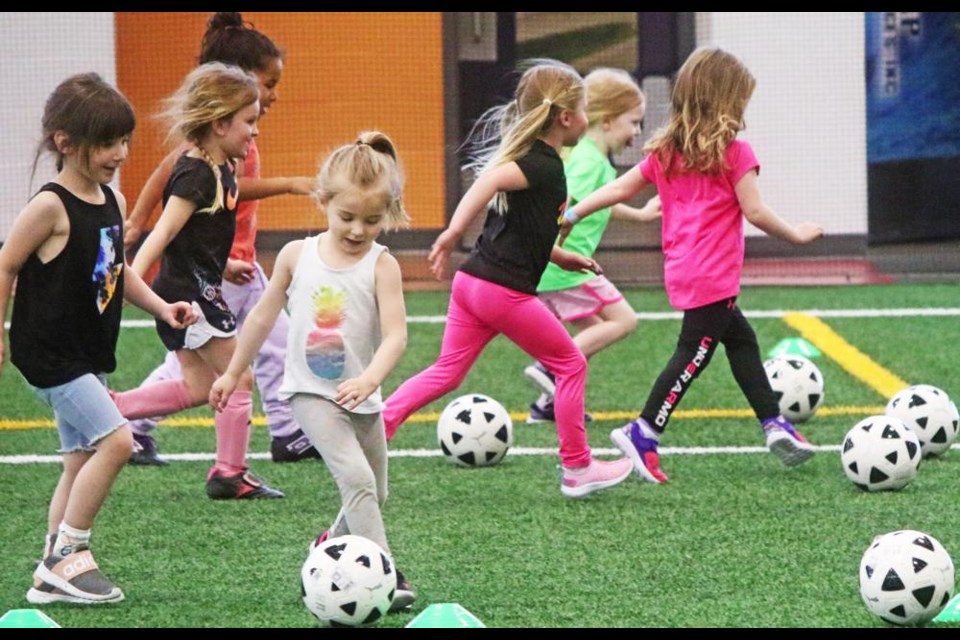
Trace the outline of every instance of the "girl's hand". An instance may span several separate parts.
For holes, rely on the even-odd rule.
[[[240,260],[228,259],[223,275],[225,280],[233,284],[242,285],[252,281],[255,273],[255,268],[252,264]]]
[[[183,329],[193,324],[198,321],[199,317],[190,303],[183,301],[168,304],[160,315],[161,319],[174,329]]]
[[[348,410],[354,409],[369,397],[376,389],[379,386],[361,376],[359,377],[346,380],[338,386],[338,393],[335,399],[336,402]]]
[[[812,223],[802,223],[797,225],[794,229],[796,236],[795,244],[807,244],[823,236],[824,234],[824,229],[819,225]]]
[[[215,380],[211,388],[208,399],[209,403],[214,410],[220,412],[225,408],[229,399],[235,390],[238,383],[238,377],[227,372]]]
[[[439,280],[443,278],[451,252],[459,236],[448,228],[443,232],[439,236],[432,246],[428,258],[431,273]]]
[[[645,205],[640,210],[642,221],[652,221],[662,217],[662,209],[661,200],[659,195],[655,195],[649,199]]]
[[[602,275],[603,271],[599,264],[592,258],[585,257],[573,252],[555,248],[551,256],[551,261],[558,265],[562,269],[570,271],[590,271],[597,275]]]
[[[290,179],[291,181],[289,193],[293,195],[311,195],[315,193],[316,189],[316,178],[312,177],[294,177]]]

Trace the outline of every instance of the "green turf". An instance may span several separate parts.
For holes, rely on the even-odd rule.
[[[403,626],[430,602],[459,602],[491,627],[886,627],[866,610],[858,594],[857,571],[862,553],[875,535],[904,527],[927,531],[960,558],[960,516],[954,507],[960,450],[922,464],[917,479],[900,493],[864,494],[845,479],[837,451],[822,451],[804,467],[787,470],[767,453],[671,455],[672,447],[762,445],[753,419],[675,419],[664,440],[663,466],[672,482],[659,487],[633,480],[579,502],[561,497],[556,457],[509,455],[497,468],[459,469],[439,458],[392,458],[389,500],[384,511],[394,555],[420,595],[413,612],[386,617],[379,626]],[[165,468],[126,468],[95,527],[94,549],[103,570],[124,588],[128,599],[119,605],[91,608],[48,606],[43,609],[63,627],[289,627],[314,625],[299,598],[298,575],[310,539],[329,524],[338,509],[337,489],[322,462],[279,465],[256,459],[251,468],[288,494],[285,500],[248,503],[212,503],[202,493],[206,462],[174,462]],[[929,383],[960,397],[960,376],[954,363],[960,328],[956,317],[829,319],[825,321],[855,346],[910,383]],[[0,526],[5,552],[0,560],[0,611],[30,607],[23,597],[41,546],[48,500],[59,474],[56,464],[0,464]],[[679,321],[642,321],[634,335],[591,360],[586,406],[592,411],[636,411],[672,350]],[[959,306],[956,285],[895,285],[840,288],[760,288],[744,290],[741,302],[745,310]],[[458,393],[487,392],[513,411],[522,411],[535,395],[521,373],[528,359],[513,345],[499,338],[491,344],[459,390],[424,410],[439,410]],[[113,386],[122,389],[136,385],[163,354],[151,329],[123,329]],[[720,352],[680,408],[747,409]],[[827,358],[816,360],[826,379],[826,407],[882,405],[885,399]],[[411,324],[408,352],[385,386],[388,391],[432,361],[438,350],[442,324]],[[26,389],[18,373],[8,364],[0,381],[0,418],[50,418],[48,409]],[[50,428],[0,431],[0,455],[54,453],[57,432]],[[213,452],[211,428],[161,427],[157,435],[164,453]],[[837,445],[860,416],[816,416],[801,429],[816,444]],[[434,424],[413,422],[400,429],[391,449],[436,448]],[[554,426],[515,424],[516,447],[556,447]],[[444,293],[410,293],[406,297],[410,315],[442,315],[447,301]],[[794,332],[778,319],[752,320],[764,351]],[[627,293],[639,311],[668,310],[663,293],[645,288]],[[594,448],[610,449],[608,432],[620,422],[598,420],[587,427]],[[268,450],[267,429],[257,427],[251,451]],[[212,415],[202,407],[194,415]]]

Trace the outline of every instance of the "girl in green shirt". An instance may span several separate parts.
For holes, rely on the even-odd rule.
[[[564,166],[571,206],[602,186],[614,180],[618,174],[609,157],[632,145],[639,136],[645,109],[644,96],[636,82],[625,70],[598,68],[586,76],[588,130],[566,159]],[[636,313],[618,290],[606,277],[589,272],[566,271],[551,263],[543,274],[537,289],[538,296],[557,318],[574,326],[577,331],[574,341],[588,359],[594,354],[630,334],[637,325]],[[657,220],[661,215],[659,198],[655,196],[641,209],[621,203],[595,213],[574,226],[563,248],[589,258],[596,251],[611,217],[642,222]],[[526,368],[525,373],[542,391],[540,398],[531,404],[528,424],[554,420],[553,396],[555,388],[553,373],[537,361]]]

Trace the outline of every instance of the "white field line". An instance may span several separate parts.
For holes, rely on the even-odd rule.
[[[659,449],[659,453],[666,456],[681,455],[721,455],[744,454],[769,454],[768,448],[760,446],[739,447],[729,446],[718,447],[664,447]],[[60,455],[9,455],[0,457],[0,465],[39,464],[58,464],[62,461]],[[425,458],[440,457],[444,454],[438,449],[406,449],[389,451],[389,458]],[[216,456],[212,453],[162,454],[165,460],[182,462],[213,461]],[[516,447],[509,449],[508,456],[557,456],[557,450],[553,448],[537,448]],[[622,456],[619,450],[610,448],[594,448],[592,453],[602,456]],[[814,447],[817,452],[840,452],[840,445],[822,445]],[[270,453],[248,453],[247,460],[270,460]],[[951,445],[951,449],[960,449],[960,443]]]
[[[748,310],[743,313],[749,318],[783,318],[786,314],[798,313],[821,318],[874,318],[897,317],[943,317],[960,316],[960,308],[900,308],[878,309],[819,309],[797,310]],[[680,320],[683,313],[676,311],[666,312],[639,312],[635,315],[641,320]],[[408,316],[407,321],[411,324],[430,324],[445,323],[446,316]],[[125,328],[155,328],[154,320],[123,320],[120,325]],[[4,326],[9,330],[9,321]]]

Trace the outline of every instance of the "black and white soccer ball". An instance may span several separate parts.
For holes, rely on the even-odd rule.
[[[794,355],[782,355],[767,360],[764,364],[765,372],[778,401],[781,414],[793,423],[803,422],[811,418],[824,402],[824,381],[821,371],[812,361],[802,356]]]
[[[960,426],[960,416],[956,405],[942,389],[929,385],[922,384],[908,387],[892,397],[886,406],[886,414],[899,418],[918,435],[921,446],[922,457],[942,456],[948,451],[957,437]]]
[[[846,476],[858,487],[868,492],[900,490],[911,482],[916,476],[921,459],[920,444],[916,434],[897,418],[883,414],[866,418],[857,423],[845,436],[841,450],[841,462]]]
[[[501,461],[513,444],[513,427],[511,418],[508,412],[499,402],[483,394],[467,394],[454,399],[442,412],[437,425],[438,444],[449,462],[466,467],[478,467],[495,465]]]
[[[877,536],[862,556],[859,572],[860,593],[869,611],[889,623],[907,626],[921,626],[937,616],[951,598],[954,588],[955,573],[952,559],[941,543],[929,534],[914,530],[900,530]]]
[[[372,624],[388,613],[397,585],[396,571],[392,559],[378,544],[364,537],[355,535],[346,535],[328,539],[312,548],[301,569],[301,587],[303,602],[323,627],[355,627]]]

